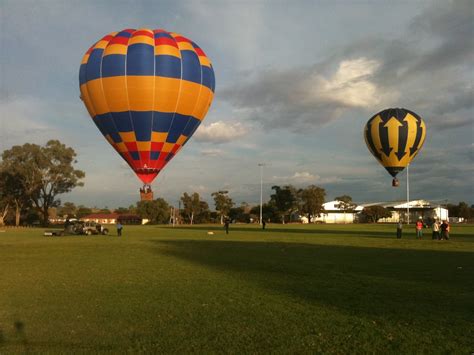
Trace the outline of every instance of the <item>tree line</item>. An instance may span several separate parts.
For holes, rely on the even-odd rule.
[[[182,194],[178,206],[173,206],[162,198],[158,198],[152,201],[141,201],[129,207],[120,207],[112,211],[108,209],[93,209],[82,205],[76,206],[70,202],[62,204],[58,196],[69,192],[77,186],[83,186],[84,172],[73,167],[77,163],[75,151],[57,140],[50,140],[43,146],[28,143],[21,146],[14,146],[2,153],[0,164],[0,226],[6,223],[16,225],[37,223],[48,224],[51,211],[55,211],[58,217],[80,218],[95,212],[126,214],[133,214],[147,219],[152,223],[167,223],[173,220],[178,223],[194,224],[199,223],[222,223],[225,218],[238,222],[247,222],[259,221],[261,209],[263,220],[268,222],[285,223],[298,219],[305,215],[310,223],[324,212],[323,206],[326,196],[325,188],[314,185],[310,185],[304,188],[298,188],[292,185],[272,186],[272,193],[269,200],[261,205],[252,206],[244,202],[237,206],[227,191],[216,191],[211,194],[215,210],[211,210],[209,204],[196,192]],[[382,218],[390,217],[391,212],[380,206],[365,207],[360,214],[360,222],[376,222]],[[474,216],[474,206],[468,206],[464,201],[456,205],[447,204],[450,215],[468,219]],[[349,195],[335,197],[337,208],[345,213],[352,213],[356,206]]]
[[[55,209],[55,217],[70,218],[81,218],[94,213],[115,213],[123,215],[132,214],[148,220],[152,223],[160,224],[169,222],[175,219],[175,223],[195,224],[208,223],[223,223],[225,218],[237,222],[247,223],[259,221],[260,213],[260,205],[252,206],[245,202],[237,205],[227,191],[216,191],[211,194],[215,210],[212,210],[207,201],[197,192],[190,193],[184,192],[180,198],[177,206],[173,206],[164,199],[159,197],[151,201],[140,201],[128,207],[121,207],[112,210],[107,208],[100,209],[87,207],[82,205],[77,206],[71,202],[66,202]],[[324,189],[312,185],[302,189],[297,189],[290,185],[281,187],[277,186],[271,187],[274,191],[269,201],[262,206],[262,218],[267,221],[284,223],[290,221],[292,217],[300,212],[313,216],[322,213],[325,193]]]
[[[76,187],[84,185],[85,172],[75,168],[77,162],[75,150],[56,140],[50,140],[43,146],[28,143],[21,146],[17,145],[1,153],[0,170],[0,226],[8,222],[14,225],[29,224],[38,221],[44,225],[48,224],[51,211],[55,210],[57,215],[80,218],[95,211],[87,206],[76,206],[68,201],[62,205],[58,196],[69,192]],[[221,222],[226,218],[241,222],[248,222],[259,218],[260,206],[251,206],[245,202],[237,206],[226,191],[216,191],[210,195],[214,201],[215,212],[211,210],[207,202],[196,192],[183,194],[180,199],[180,205],[177,212],[162,197],[151,201],[141,201],[127,208],[121,207],[114,211],[122,214],[129,213],[136,214],[155,223],[165,223],[173,218],[180,222],[192,224],[197,223]],[[297,189],[290,185],[272,187],[273,193],[269,201],[262,206],[264,220],[285,223],[296,213],[307,214],[310,218],[321,213],[326,193],[324,189],[313,185],[303,189]],[[106,208],[103,212],[112,212]]]
[[[470,220],[474,219],[474,205],[469,206],[467,203],[462,201],[457,204],[458,205],[452,204],[447,204],[446,207],[448,210],[449,216],[458,217],[464,218],[466,220]]]
[[[161,224],[168,223],[194,224],[211,223],[223,223],[224,219],[228,219],[234,222],[245,223],[259,222],[260,216],[260,205],[252,206],[245,202],[237,205],[230,196],[228,191],[216,191],[211,194],[215,210],[211,210],[210,206],[197,192],[189,193],[185,192],[180,198],[178,206],[173,206],[161,197],[151,201],[140,201],[128,207],[121,207],[112,211],[108,209],[93,209],[67,202],[57,209],[57,215],[62,216],[81,218],[92,213],[108,213],[112,212],[123,215],[130,214],[146,219],[151,223]],[[272,186],[273,193],[268,201],[262,205],[262,219],[267,222],[284,223],[295,221],[299,222],[302,215],[306,216],[310,224],[315,218],[326,212],[323,207],[326,193],[323,188],[313,185],[298,189],[291,185],[279,186]],[[360,222],[376,222],[382,218],[391,217],[391,212],[381,206],[372,206],[364,208],[360,215]],[[335,198],[337,202],[335,206],[344,213],[353,213],[356,206],[349,195],[343,195]]]

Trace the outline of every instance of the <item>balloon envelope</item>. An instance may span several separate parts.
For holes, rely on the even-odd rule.
[[[426,126],[422,118],[413,112],[402,108],[389,108],[374,115],[367,123],[364,130],[364,136],[368,149],[385,169],[394,177],[407,166],[421,149],[426,136]]]
[[[206,115],[214,95],[215,81],[213,68],[210,61],[201,48],[194,42],[178,34],[161,30],[139,29],[126,29],[119,32],[110,33],[97,42],[86,52],[81,63],[79,76],[81,96],[90,115],[105,138],[126,161],[140,179],[145,183],[150,183],[191,137]]]

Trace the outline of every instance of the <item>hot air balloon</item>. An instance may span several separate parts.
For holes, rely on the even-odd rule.
[[[166,165],[181,149],[191,137],[205,117],[214,96],[215,80],[212,64],[201,48],[194,42],[179,34],[163,30],[139,29],[127,29],[108,34],[89,48],[82,60],[79,75],[81,98],[94,122],[106,139],[128,164],[144,184],[142,198],[150,199],[151,183]]]
[[[391,186],[398,186],[399,184],[395,176],[408,165],[422,148],[426,135],[426,126],[422,118],[415,113],[406,109],[400,108],[389,108],[374,115],[367,123],[364,130],[364,135],[367,146],[370,151],[379,162],[389,173],[394,178]]]

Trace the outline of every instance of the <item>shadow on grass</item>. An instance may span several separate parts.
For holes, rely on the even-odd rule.
[[[324,225],[323,227],[316,225],[307,228],[291,227],[286,228],[281,225],[273,225],[269,228],[265,230],[251,226],[239,225],[231,225],[230,229],[230,233],[234,232],[245,232],[258,233],[263,236],[267,233],[300,234],[317,235],[328,235],[345,237],[348,236],[354,236],[374,238],[388,238],[395,239],[396,235],[396,228],[395,224],[391,230],[370,230],[370,227],[364,230],[365,228],[353,229],[353,225],[349,226],[337,225],[337,227]],[[181,230],[212,231],[224,231],[224,227],[217,225],[198,226],[194,225],[192,226],[176,226],[172,229]],[[453,241],[474,242],[474,234],[462,231],[464,233],[456,233],[451,235]],[[416,235],[414,227],[403,231],[403,238],[414,239]],[[429,228],[424,231],[424,239],[430,240],[432,233]],[[162,228],[166,229],[171,227],[165,227],[161,226],[157,228]]]
[[[312,303],[318,303],[337,308],[349,314],[358,314],[416,321],[423,318],[450,319],[473,321],[473,315],[465,311],[474,307],[474,253],[465,252],[429,251],[338,246],[328,246],[292,243],[258,242],[175,240],[156,241],[160,253],[185,260],[227,273],[230,279],[235,278],[236,282],[256,284],[272,293],[285,294]]]
[[[230,225],[230,233],[235,232],[243,232],[260,233],[263,235],[267,233],[302,234],[314,234],[316,235],[327,234],[344,236],[351,235],[355,235],[364,237],[369,236],[379,238],[395,237],[395,232],[387,231],[367,231],[343,229],[318,229],[314,228],[274,227],[263,230],[259,228],[255,228],[236,225]],[[224,231],[224,228],[220,226],[177,226],[172,229],[207,231]],[[162,228],[170,228],[168,227],[159,227]]]
[[[19,353],[23,354],[36,353],[64,353],[64,349],[68,349],[72,353],[80,352],[81,353],[94,353],[98,351],[109,351],[114,348],[105,344],[79,344],[61,340],[53,341],[48,340],[42,341],[37,340],[33,341],[29,340],[25,330],[25,322],[18,320],[13,323],[13,331],[9,335],[0,328],[0,354]],[[5,349],[5,353],[1,351]]]
[[[24,322],[18,320],[13,323],[14,328],[14,332],[11,338],[7,339],[7,337],[0,328],[0,351],[3,346],[5,346],[13,344],[22,349],[22,353],[28,353],[28,340],[25,331],[25,326]]]

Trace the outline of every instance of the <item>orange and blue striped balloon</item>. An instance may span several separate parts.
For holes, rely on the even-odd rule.
[[[97,126],[106,139],[125,160],[144,183],[149,184],[192,136],[206,115],[214,96],[215,80],[212,64],[201,48],[197,44],[181,35],[163,30],[137,29],[127,29],[105,36],[91,47],[84,56],[81,64],[79,76],[81,96],[90,115]]]

